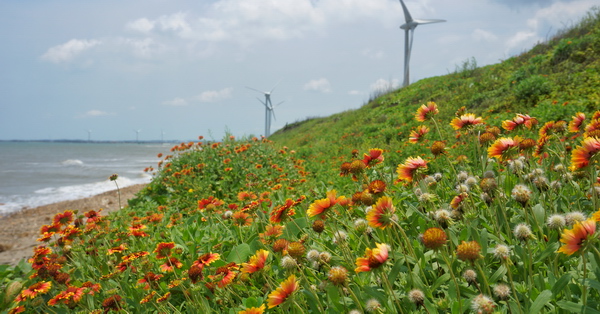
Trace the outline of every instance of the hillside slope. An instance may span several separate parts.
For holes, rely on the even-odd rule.
[[[293,147],[301,152],[306,148],[329,155],[330,143],[341,144],[335,146],[346,150],[367,148],[373,143],[386,146],[381,148],[394,151],[406,146],[409,134],[418,124],[414,119],[414,113],[419,106],[430,101],[436,102],[440,110],[439,119],[449,121],[457,110],[464,106],[467,111],[482,116],[488,125],[500,126],[500,121],[511,118],[515,113],[522,112],[548,120],[569,120],[572,115],[580,111],[590,111],[600,107],[600,8],[596,7],[576,26],[561,32],[548,42],[538,44],[529,51],[496,64],[478,68],[474,59],[465,62],[452,74],[424,79],[370,101],[359,109],[339,113],[329,117],[309,119],[287,125],[273,134],[270,139],[281,145]]]

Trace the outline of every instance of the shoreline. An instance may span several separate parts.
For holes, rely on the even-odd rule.
[[[22,210],[17,212],[7,214],[0,219],[0,265],[4,264],[17,265],[21,260],[30,258],[33,253],[33,248],[41,244],[37,240],[41,226],[52,223],[53,216],[66,210],[78,210],[80,214],[92,210],[97,210],[102,209],[102,215],[106,215],[111,212],[118,210],[119,204],[117,189],[85,198],[60,202]],[[144,188],[147,184],[139,184],[120,188],[121,198],[121,205],[125,206],[128,200],[134,198],[137,193]]]

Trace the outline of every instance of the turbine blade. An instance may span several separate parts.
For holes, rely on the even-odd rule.
[[[428,24],[435,23],[446,22],[446,20],[440,19],[415,19],[414,22],[418,24]]]
[[[275,114],[273,109],[270,110],[274,119],[275,121],[276,119]]]
[[[404,13],[406,23],[412,22],[413,20],[413,19],[410,14],[406,6],[403,1],[404,0],[400,0],[400,2],[402,6]]]
[[[286,101],[281,101],[281,102],[274,106],[273,108],[277,107],[285,102]]]
[[[251,90],[253,90],[263,94],[268,94],[268,92],[261,91],[247,86],[245,87]]]
[[[281,83],[281,78],[278,83],[269,91],[269,94],[273,92],[277,86]]]
[[[259,98],[257,96],[257,100],[263,104],[264,106],[268,108],[267,104]]]

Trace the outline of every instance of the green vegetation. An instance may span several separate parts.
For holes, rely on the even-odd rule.
[[[0,312],[81,313],[121,312],[126,313],[459,313],[471,311],[481,313],[597,313],[600,306],[600,240],[597,225],[600,220],[600,102],[599,93],[600,10],[594,10],[579,25],[517,57],[479,69],[475,60],[468,60],[452,74],[424,80],[373,100],[357,110],[295,123],[266,140],[227,137],[218,143],[187,143],[173,147],[171,155],[160,157],[153,181],[121,211],[105,216],[96,211],[81,213],[69,211],[56,215],[51,223],[43,227],[33,259],[16,267],[0,266]]]

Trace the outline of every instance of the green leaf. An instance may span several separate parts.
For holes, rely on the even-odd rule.
[[[507,273],[507,268],[503,265],[501,265],[498,269],[489,279],[490,282],[496,282]]]
[[[252,253],[248,244],[244,243],[241,244],[233,248],[230,254],[228,255],[227,260],[229,262],[234,262],[240,264],[238,263],[246,262],[248,258]]]
[[[539,226],[540,225],[544,225],[545,219],[545,210],[541,204],[535,204],[532,209],[534,216]]]
[[[549,302],[551,300],[553,293],[549,290],[545,290],[540,293],[531,306],[529,310],[529,314],[536,314],[540,312],[543,308],[545,304]]]
[[[568,273],[566,274],[564,274],[554,285],[551,290],[551,291],[553,294],[554,295],[558,295],[565,287],[570,281],[572,278],[572,276]]]
[[[600,282],[599,282],[595,280],[590,279],[586,279],[585,282],[588,286],[597,290],[600,291]]]

